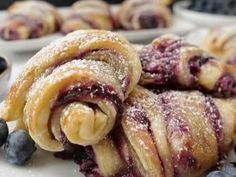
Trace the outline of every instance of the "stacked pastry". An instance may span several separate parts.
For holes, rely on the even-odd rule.
[[[235,72],[234,68],[220,62],[196,47],[188,44],[175,36],[162,36],[140,50],[138,60],[138,55],[129,43],[119,35],[109,32],[92,30],[74,32],[44,48],[30,60],[5,99],[0,108],[0,116],[8,120],[17,119],[29,132],[32,137],[39,146],[46,150],[56,152],[56,156],[66,159],[70,158],[80,164],[80,170],[88,177],[176,177],[197,177],[223,160],[226,156],[235,137],[236,127]],[[138,79],[143,87],[137,85]],[[141,72],[140,60],[143,68]],[[214,94],[220,98],[213,97]]]
[[[171,14],[168,8],[160,4],[158,1],[154,0],[125,0],[121,5],[118,12],[118,19],[122,27],[129,30],[136,30],[150,28],[164,28],[169,26],[171,22]]]
[[[59,13],[57,11],[51,4],[41,1],[29,1],[25,2],[16,2],[8,8],[8,17],[4,23],[0,26],[0,35],[3,39],[8,40],[15,40],[41,37],[47,34],[52,33],[58,30],[60,26],[61,22],[61,17]]]
[[[71,8],[70,12],[65,18],[63,23],[61,27],[61,31],[66,34],[70,32],[75,31],[79,29],[96,29],[113,30],[116,26],[114,18],[112,15],[111,10],[109,4],[100,0],[87,0],[85,1],[78,1],[73,4]]]
[[[234,65],[236,65],[236,25],[230,25],[219,28],[211,29],[208,33],[202,44],[203,48],[220,59],[224,62]]]

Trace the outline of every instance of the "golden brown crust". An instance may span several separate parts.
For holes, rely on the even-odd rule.
[[[43,49],[32,58],[27,64],[13,85],[4,102],[1,104],[0,111],[1,116],[8,121],[14,120],[18,120],[19,126],[26,126],[29,130],[31,135],[39,145],[45,149],[53,151],[62,150],[62,145],[58,143],[59,135],[57,126],[53,128],[52,133],[54,133],[55,139],[51,140],[50,131],[46,129],[51,119],[50,118],[53,114],[53,110],[59,114],[61,118],[61,122],[64,133],[68,135],[68,139],[74,143],[86,145],[95,143],[106,135],[112,128],[116,121],[116,116],[121,114],[121,105],[123,100],[127,97],[137,83],[139,79],[141,71],[141,66],[134,48],[124,38],[117,34],[105,31],[92,30],[90,31],[77,31],[51,44]],[[63,101],[66,93],[70,103],[75,101],[79,104],[65,106],[66,102],[59,106],[54,110],[54,105]],[[73,101],[69,93],[78,87],[78,92],[84,95]],[[72,128],[80,123],[83,128],[90,125],[95,125],[95,127],[90,129],[78,129]],[[72,115],[77,115],[78,120],[68,121]],[[93,110],[87,102],[97,105]],[[60,106],[62,106],[62,111],[58,110]],[[96,96],[92,98],[93,92]],[[90,88],[95,90],[88,91]],[[92,133],[90,137],[88,133]],[[83,109],[88,110],[83,112]],[[96,123],[89,124],[95,121]],[[81,132],[84,135],[80,136]],[[81,118],[88,117],[88,119]]]
[[[69,13],[65,18],[63,23],[61,27],[61,31],[66,34],[73,31],[81,29],[98,29],[109,30],[113,30],[114,26],[114,21],[111,12],[110,6],[106,2],[98,0],[87,0],[85,1],[79,1],[74,3],[71,8]]]

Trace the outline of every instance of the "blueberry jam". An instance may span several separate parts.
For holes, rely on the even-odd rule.
[[[94,154],[93,150],[91,146],[84,147],[70,143],[68,139],[65,136],[62,132],[60,141],[61,141],[64,147],[64,151],[55,153],[54,154],[55,157],[60,158],[64,160],[72,160],[79,165],[80,165],[80,171],[87,177],[101,177],[99,173],[98,167],[96,163]]]
[[[193,141],[191,137],[192,137],[190,130],[189,132],[189,127],[185,121],[176,113],[171,103],[171,94],[170,96],[168,91],[166,95],[165,93],[160,95],[160,101],[164,118],[165,122],[166,120],[168,134],[170,135],[175,132],[179,132],[180,133],[186,137],[190,137],[185,141],[187,141],[184,146],[184,149],[175,156],[172,157],[174,162],[174,176],[178,176],[184,171],[188,169],[196,168],[197,164],[197,161],[193,155],[191,146],[192,142]],[[172,138],[169,136],[167,136],[167,140],[168,139]],[[168,141],[171,142],[171,140]]]
[[[215,85],[215,88],[214,89],[217,95],[221,96],[225,96],[228,97],[232,95],[235,96],[236,94],[236,84],[235,80],[232,75],[226,74],[219,78],[219,79]]]
[[[108,101],[112,103],[115,108],[117,112],[117,118],[121,118],[122,114],[122,101],[119,97],[115,91],[112,87],[112,86],[102,84],[93,82],[90,83],[78,86],[70,87],[71,88],[66,88],[63,90],[61,90],[59,94],[56,102],[54,106],[55,107],[56,107],[72,102],[80,100],[88,100],[93,99],[95,100],[100,99]]]
[[[7,64],[6,60],[2,57],[0,57],[0,74],[4,72],[7,68]]]
[[[140,58],[144,72],[143,77],[146,78],[157,85],[167,85],[176,84],[176,74],[177,72],[176,67],[178,66],[178,62],[180,53],[180,48],[185,44],[178,40],[163,40],[162,42],[156,45],[149,45],[143,48],[140,52]]]
[[[140,27],[143,29],[153,28],[160,27],[167,27],[167,25],[166,21],[163,16],[159,15],[158,17],[156,14],[150,12],[146,12],[141,15],[140,15],[139,19]]]
[[[224,137],[223,124],[219,111],[217,107],[214,102],[214,100],[210,97],[206,97],[205,102],[205,113],[210,123],[215,134],[216,140],[217,142],[218,158],[219,161],[223,159],[223,152],[222,145],[224,141]]]
[[[194,56],[189,59],[189,64],[188,62],[189,66],[189,69],[191,74],[195,76],[199,73],[200,73],[201,69],[201,66],[205,64],[209,59],[209,57],[205,57],[205,58],[201,56]]]

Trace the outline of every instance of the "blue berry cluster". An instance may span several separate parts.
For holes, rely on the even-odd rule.
[[[0,119],[0,148],[3,144],[4,146],[5,157],[8,162],[15,165],[23,165],[29,160],[36,149],[35,143],[30,136],[27,131],[23,130],[16,130],[9,134],[9,132],[7,124],[4,119]]]
[[[229,15],[236,15],[236,0],[191,0],[191,2],[188,8],[191,10],[208,13],[214,14]]]

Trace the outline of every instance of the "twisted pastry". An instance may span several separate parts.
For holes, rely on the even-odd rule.
[[[114,29],[116,25],[113,16],[112,16],[109,4],[100,0],[88,0],[84,1],[79,1],[74,3],[68,16],[66,17],[65,18],[63,23],[61,27],[61,31],[66,34],[73,31],[80,29],[97,29],[112,30]]]
[[[26,1],[22,2],[16,2],[8,8],[8,17],[1,27],[0,28],[0,35],[3,39],[8,40],[16,40],[41,37],[47,34],[52,33],[59,29],[59,27],[61,23],[61,17],[60,15],[57,11],[51,4],[41,1]]]
[[[141,77],[140,84],[145,85],[155,85],[161,87],[166,87],[186,89],[200,89],[204,91],[213,93],[218,96],[236,96],[236,68],[232,66],[222,63],[206,53],[198,47],[191,45],[187,43],[180,38],[176,36],[170,35],[166,35],[161,37],[154,40],[151,44],[144,47],[140,52],[140,58],[143,68],[143,72]]]
[[[236,65],[236,25],[231,25],[216,29],[209,30],[208,35],[207,35],[202,44],[203,48],[223,61],[223,62],[228,63],[234,65]]]
[[[157,95],[141,87],[137,87],[131,94],[125,103],[125,108],[121,126],[112,132],[108,138],[95,145],[82,148],[75,153],[74,160],[81,165],[81,170],[86,176],[107,177],[121,177],[125,176],[140,177],[197,177],[207,170],[213,167],[227,155],[232,144],[233,138],[235,137],[236,123],[235,100],[231,99],[217,99],[204,95],[197,91],[188,92],[172,91],[165,92]],[[63,158],[63,153],[58,156]]]
[[[148,28],[164,28],[169,26],[171,22],[171,14],[167,7],[163,6],[156,1],[154,0],[127,0],[122,3],[118,12],[118,19],[122,27],[126,28],[124,29],[129,29],[136,30]]]
[[[5,100],[1,103],[0,110],[0,116],[9,121],[18,119],[18,126],[26,126],[30,134],[37,144],[44,149],[50,151],[62,151],[63,147],[60,139],[62,132],[73,144],[88,145],[96,143],[107,135],[114,126],[116,122],[120,120],[122,111],[122,103],[138,82],[141,72],[141,65],[136,52],[128,41],[119,35],[111,32],[95,30],[88,30],[74,32],[44,48],[39,52],[28,62],[16,81],[12,86]]]

